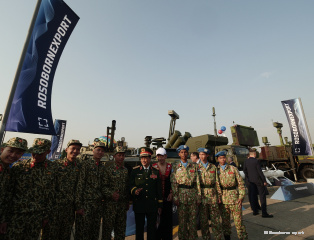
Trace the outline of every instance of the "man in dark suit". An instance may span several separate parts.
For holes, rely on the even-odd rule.
[[[257,215],[259,214],[258,209],[258,202],[257,193],[259,196],[261,204],[262,216],[262,217],[267,218],[271,218],[274,216],[267,213],[266,200],[266,195],[268,194],[267,185],[266,179],[263,173],[259,162],[256,158],[256,153],[255,149],[250,149],[249,153],[249,157],[244,163],[244,165],[243,170],[245,174],[245,178],[248,189],[248,193],[252,210],[253,210],[253,215]]]
[[[130,184],[131,192],[133,199],[133,209],[135,214],[136,232],[136,240],[144,240],[144,233],[145,215],[147,219],[147,240],[154,240],[156,235],[156,230],[157,214],[161,215],[162,207],[163,204],[162,187],[159,175],[159,171],[150,164],[151,160],[152,150],[146,147],[142,147],[140,150],[141,165],[133,168],[130,179]]]

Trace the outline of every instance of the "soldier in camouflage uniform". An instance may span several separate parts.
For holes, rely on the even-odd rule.
[[[12,195],[12,199],[10,202],[9,212],[8,239],[21,240],[28,240],[38,239],[42,227],[45,227],[52,217],[53,206],[55,197],[55,183],[53,163],[45,158],[50,152],[51,143],[48,139],[36,138],[34,141],[33,145],[29,150],[32,154],[32,158],[18,162],[11,168]]]
[[[129,185],[128,171],[126,167],[124,167],[125,150],[122,146],[118,146],[115,150],[114,158],[114,162],[106,164],[104,177],[103,182],[102,192],[105,200],[104,212],[103,217],[102,240],[111,240],[111,234],[114,230],[114,240],[125,240],[126,222],[127,212],[129,208],[129,203],[130,197],[128,183]]]
[[[200,148],[198,149],[200,160],[201,160],[197,167],[198,167],[198,174],[200,179],[200,183],[202,196],[202,202],[200,206],[200,222],[202,234],[202,238],[205,240],[210,240],[209,222],[208,224],[209,215],[211,220],[212,228],[215,239],[222,239],[222,227],[220,221],[220,213],[218,203],[221,203],[221,198],[222,192],[219,183],[216,166],[208,162],[207,158],[209,157],[209,150],[205,148]]]
[[[187,160],[189,147],[185,145],[182,145],[177,148],[177,151],[181,159],[180,163],[173,166],[173,172],[171,175],[171,182],[172,186],[173,198],[175,203],[178,207],[178,213],[179,229],[178,236],[180,240],[193,240],[197,239],[197,232],[196,211],[197,207],[201,202],[201,192],[198,174],[197,171],[197,164],[188,163]]]
[[[157,169],[150,164],[151,160],[152,150],[147,147],[141,147],[140,150],[141,165],[134,167],[131,173],[130,182],[131,193],[133,198],[133,209],[135,214],[136,232],[136,240],[144,240],[144,232],[145,216],[147,219],[147,239],[151,240],[155,239],[156,234],[156,230],[157,214],[161,215],[163,202],[162,189],[161,182],[158,169]]]
[[[51,240],[69,240],[71,236],[72,229],[75,219],[75,211],[80,209],[77,207],[78,201],[77,197],[82,190],[78,188],[82,184],[78,184],[79,179],[79,175],[81,167],[77,160],[77,156],[80,152],[80,149],[82,145],[78,140],[70,140],[67,145],[66,152],[67,156],[63,159],[55,160],[56,176],[56,205],[54,211],[53,223],[44,229],[43,234],[43,239],[46,240],[50,239]],[[82,210],[78,212],[76,214],[83,214]]]
[[[220,205],[222,220],[223,230],[224,236],[226,240],[230,239],[231,231],[230,214],[232,214],[237,233],[239,239],[248,239],[247,232],[242,220],[242,204],[245,194],[245,189],[244,182],[237,168],[226,163],[226,153],[223,151],[216,153],[216,156],[219,163],[218,168],[218,174],[219,178],[220,186],[222,190],[222,204]]]
[[[0,164],[0,239],[4,239],[4,235],[1,234],[6,234],[7,228],[7,213],[9,209],[9,205],[12,195],[12,190],[10,184],[10,165],[20,159],[21,157],[27,149],[27,140],[20,138],[16,137],[11,139],[1,147]]]
[[[102,201],[103,199],[101,191],[101,187],[104,176],[104,163],[100,162],[101,158],[104,156],[106,147],[104,143],[98,141],[94,143],[93,158],[84,160],[82,163],[82,167],[80,173],[80,177],[78,189],[82,189],[83,190],[77,193],[77,203],[76,208],[81,210],[76,211],[81,214],[77,214],[75,222],[75,240],[99,240],[99,234],[101,218],[102,208]]]

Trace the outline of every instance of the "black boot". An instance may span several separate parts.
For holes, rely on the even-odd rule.
[[[224,235],[225,240],[230,240],[230,238],[231,240],[230,235]]]

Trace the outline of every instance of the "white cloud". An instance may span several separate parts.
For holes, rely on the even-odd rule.
[[[273,73],[271,72],[264,72],[260,74],[260,77],[263,78],[269,79],[270,77]]]

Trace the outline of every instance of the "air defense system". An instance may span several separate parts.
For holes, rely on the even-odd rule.
[[[136,153],[136,149],[132,148],[128,148],[127,142],[126,142],[124,137],[123,137],[115,143],[114,144],[114,139],[116,127],[116,121],[114,120],[113,119],[111,127],[107,127],[107,140],[105,144],[106,145],[105,154],[103,158],[100,160],[103,162],[111,162],[114,160],[113,156],[114,154],[114,150],[116,146],[123,146],[126,150],[124,164],[130,173],[132,169],[135,166],[139,165],[140,163],[139,159]],[[82,146],[79,157],[82,161],[93,156],[93,153],[94,143],[100,141],[100,139],[99,138],[95,138],[92,144],[88,144],[88,146]],[[108,138],[112,139],[110,140],[112,141],[108,141]]]
[[[283,124],[278,122],[274,122],[273,125],[277,130],[278,136],[279,134],[280,145],[275,146],[271,146],[269,142],[267,137],[261,137],[264,144],[261,148],[261,152],[259,157],[262,161],[266,161],[268,165],[274,165],[278,169],[284,171],[286,176],[291,179],[297,180],[298,179],[303,179],[305,180],[309,178],[314,178],[314,156],[294,156],[292,153],[292,148],[291,144],[286,136],[283,140],[282,134],[282,130]]]

